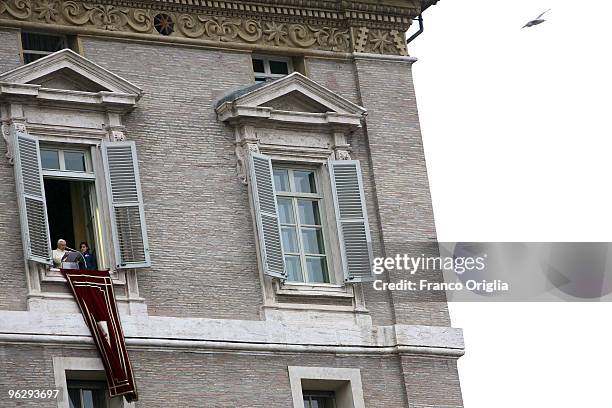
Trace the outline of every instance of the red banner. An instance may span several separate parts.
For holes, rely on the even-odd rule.
[[[138,399],[132,368],[129,359],[118,313],[111,278],[108,271],[102,271],[67,269],[61,269],[71,289],[94,339],[105,368],[107,381],[111,397],[123,395],[129,403]]]

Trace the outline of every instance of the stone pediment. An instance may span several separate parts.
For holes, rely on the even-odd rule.
[[[366,109],[346,99],[299,73],[295,73],[275,81],[259,84],[237,91],[221,100],[217,105],[216,110],[220,121],[240,120],[271,120],[271,121],[318,124],[339,124],[359,126],[362,118],[366,113]]]
[[[98,100],[111,98],[115,104],[124,102],[133,104],[142,94],[142,90],[135,85],[115,74],[103,68],[71,50],[64,49],[25,65],[4,73],[0,74],[0,96],[33,96],[48,100],[51,94],[64,94],[63,100],[67,102],[84,102],[87,97],[97,96]]]

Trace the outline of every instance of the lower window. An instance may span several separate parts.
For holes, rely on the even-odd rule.
[[[70,408],[107,408],[109,407],[105,383],[96,381],[76,381],[68,380],[67,384]]]
[[[313,391],[304,391],[303,394],[304,408],[336,408],[334,393],[333,392]]]

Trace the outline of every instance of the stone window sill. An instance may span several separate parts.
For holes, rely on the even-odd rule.
[[[46,265],[38,264],[38,269],[42,282],[52,282],[65,283],[66,280],[60,270],[60,269]],[[114,270],[110,270],[110,275],[114,284],[121,285],[125,285],[125,278],[124,273],[121,273]]]
[[[286,282],[284,283],[279,283],[276,288],[276,294],[281,296],[285,295],[290,296],[319,297],[346,298],[353,298],[354,294],[352,285],[324,284],[316,284],[302,283]]]

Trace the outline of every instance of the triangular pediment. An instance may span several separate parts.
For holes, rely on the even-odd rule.
[[[329,112],[329,107],[325,106],[317,101],[304,96],[303,94],[297,91],[293,91],[289,93],[264,103],[263,106],[278,110],[298,112],[317,113],[324,113]]]
[[[353,103],[301,74],[297,72],[277,80],[253,86],[236,92],[225,98],[218,104],[218,108],[227,103],[231,103],[237,107],[260,108],[270,108],[274,110],[307,113],[335,113],[343,115],[363,115],[367,111],[362,107]]]
[[[100,91],[134,95],[138,97],[142,94],[142,90],[128,81],[90,61],[84,57],[69,49],[64,49],[0,75],[0,82],[24,85],[38,85],[42,88],[96,93]]]

